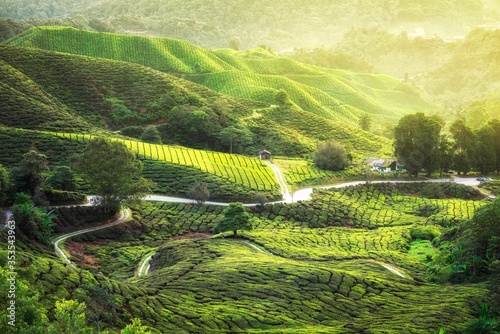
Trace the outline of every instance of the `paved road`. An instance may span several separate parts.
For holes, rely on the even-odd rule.
[[[110,223],[90,228],[83,229],[78,231],[71,232],[58,237],[54,241],[54,245],[56,253],[67,263],[74,266],[72,263],[60,247],[59,244],[68,238],[87,233],[110,227],[121,223],[127,220],[130,216],[130,209],[124,209],[121,213],[118,219]]]

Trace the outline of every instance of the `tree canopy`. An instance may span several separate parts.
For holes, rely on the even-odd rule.
[[[442,126],[440,121],[434,117],[430,117],[426,116],[422,113],[417,113],[402,117],[394,130],[394,143],[395,153],[400,163],[404,164],[409,174],[416,176],[420,170],[425,169],[429,174],[438,168],[439,164],[439,151],[440,133]]]
[[[316,166],[322,169],[331,170],[336,171],[345,169],[350,163],[348,156],[344,147],[340,144],[333,141],[329,141],[318,144],[317,152],[314,153],[313,160]]]
[[[250,216],[243,206],[243,204],[238,202],[230,203],[230,205],[224,211],[224,216],[220,222],[217,225],[215,229],[218,232],[233,231],[234,236],[238,235],[237,234],[237,230],[252,230],[252,225],[250,221]]]
[[[99,197],[96,202],[103,205],[108,209],[113,210],[118,208],[123,200],[132,198],[136,199],[141,197],[151,190],[152,182],[141,177],[143,167],[141,162],[135,158],[134,154],[128,150],[126,146],[122,143],[101,138],[97,138],[89,142],[83,153],[75,157],[75,166],[77,171],[84,174],[90,184],[94,189]]]

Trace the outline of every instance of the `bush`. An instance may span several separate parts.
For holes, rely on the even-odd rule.
[[[349,164],[349,160],[344,147],[341,145],[332,141],[328,141],[318,144],[317,150],[314,154],[313,160],[316,166],[322,169],[337,171],[345,169]]]
[[[418,226],[414,227],[410,230],[410,234],[413,240],[419,239],[422,240],[427,240],[432,241],[436,238],[439,238],[441,235],[441,231],[439,227],[432,225],[429,225],[425,226]]]
[[[129,126],[120,130],[120,132],[122,135],[134,138],[140,138],[144,131],[144,128],[141,126]]]
[[[422,192],[422,196],[427,198],[436,199],[444,198],[445,194],[442,188],[442,185],[437,183],[429,183],[423,187]]]
[[[45,196],[46,194],[47,199],[51,205],[72,205],[85,203],[86,199],[86,195],[82,193],[78,192],[67,191],[61,190],[44,190]]]

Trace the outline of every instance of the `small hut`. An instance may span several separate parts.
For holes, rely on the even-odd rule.
[[[264,149],[262,150],[258,153],[259,155],[259,159],[264,160],[270,160],[271,158],[271,153],[268,151]]]

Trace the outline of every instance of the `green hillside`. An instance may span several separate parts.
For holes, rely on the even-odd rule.
[[[364,113],[375,114],[381,119],[381,123],[395,123],[401,115],[414,112],[436,110],[436,106],[421,99],[412,92],[402,88],[399,80],[381,75],[367,75],[306,65],[286,58],[275,57],[263,50],[250,52],[238,52],[226,50],[210,51],[179,40],[81,31],[73,28],[41,27],[31,29],[5,42],[9,45],[40,48],[49,50],[138,63],[164,72],[180,75],[224,94],[271,104],[275,102],[274,96],[278,90],[282,89],[286,91],[292,103],[307,111],[314,113],[328,119],[354,125]]]
[[[0,113],[3,125],[32,129],[42,129],[56,131],[91,132],[103,130],[119,130],[131,125],[138,126],[153,124],[162,130],[163,143],[179,143],[191,147],[227,150],[229,146],[217,136],[221,130],[231,125],[236,125],[248,129],[253,135],[253,142],[250,146],[242,148],[243,152],[253,155],[264,146],[275,154],[292,155],[306,154],[314,150],[318,140],[334,139],[351,146],[355,156],[376,155],[391,155],[389,141],[345,124],[328,120],[305,111],[297,106],[286,108],[273,107],[254,100],[234,98],[219,94],[203,86],[142,66],[124,62],[73,55],[41,50],[0,45],[0,57],[3,75]],[[339,107],[346,114],[339,119],[345,120],[352,116],[347,107]],[[326,113],[330,111],[317,102],[317,106]],[[303,84],[304,89],[320,91]],[[41,110],[33,116],[31,110]],[[325,99],[333,100],[324,93]],[[275,77],[270,77],[272,83]]]

